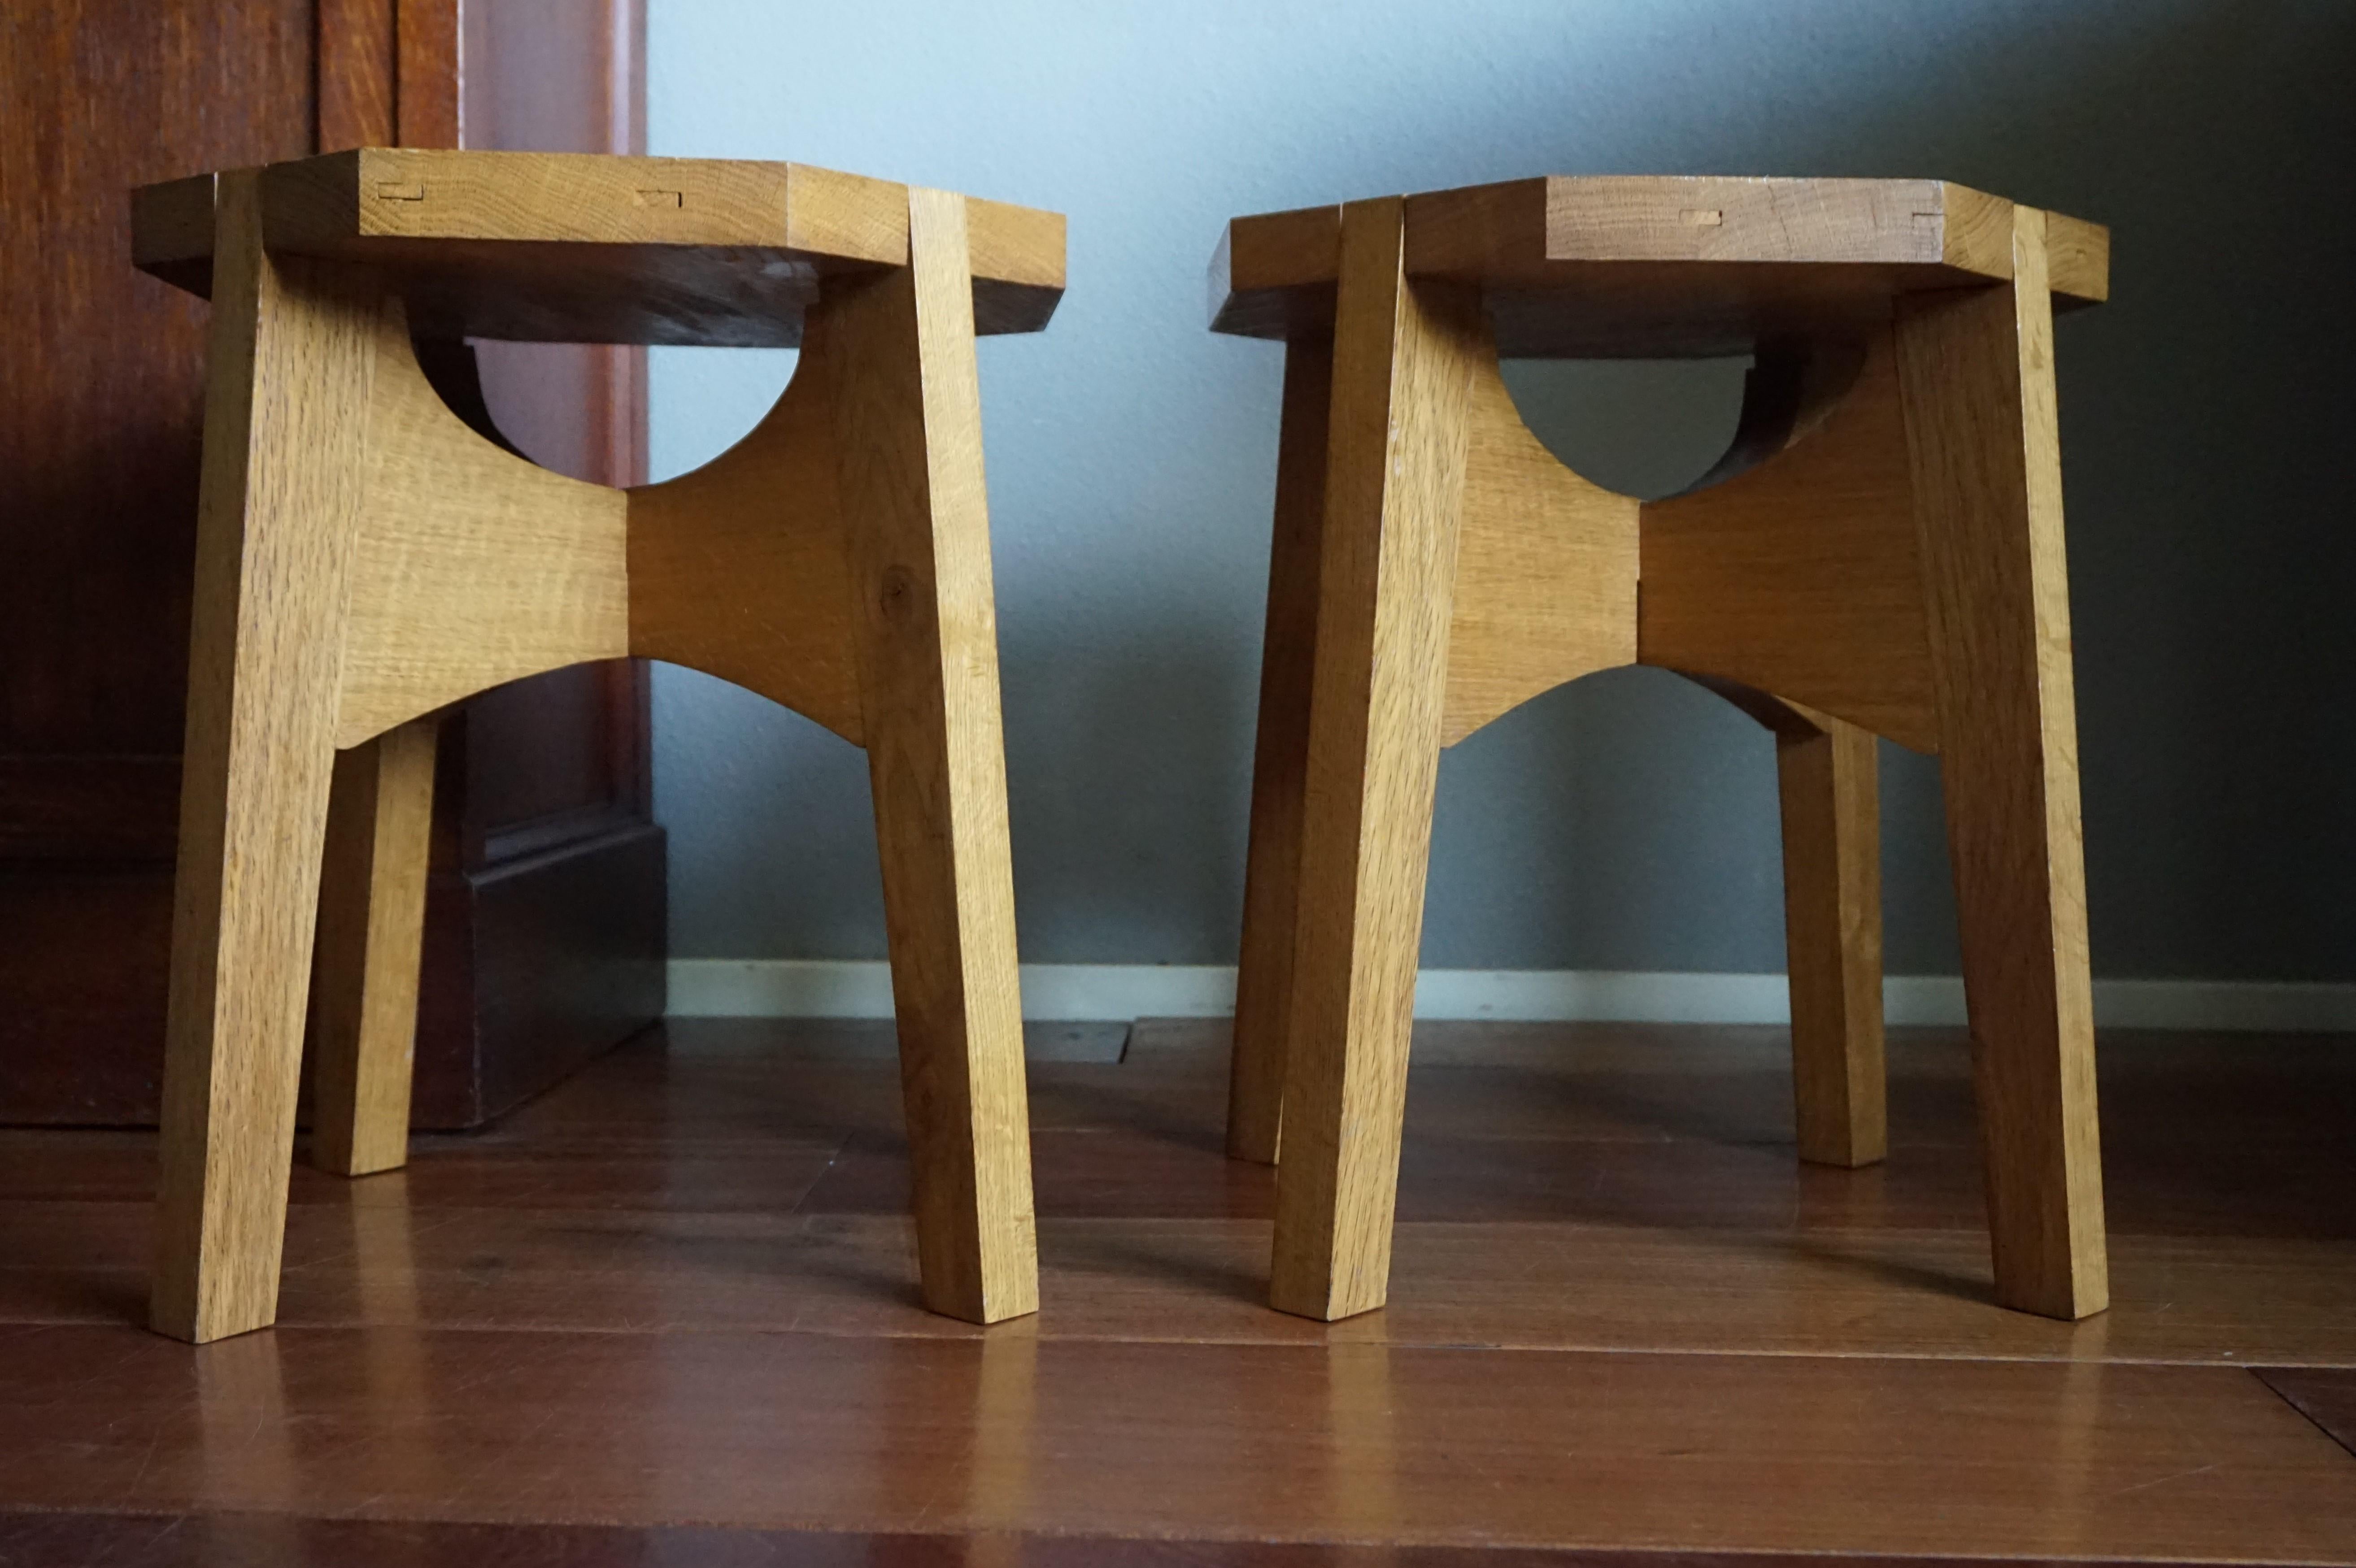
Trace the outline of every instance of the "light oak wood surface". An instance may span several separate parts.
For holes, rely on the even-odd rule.
[[[349,1178],[393,1168],[406,1162],[436,747],[436,727],[428,720],[405,724],[337,755],[331,784],[313,987],[314,1029],[312,1156],[320,1168]]]
[[[415,325],[435,336],[527,340],[787,347],[798,345],[803,313],[827,273],[909,264],[905,187],[795,164],[575,154],[365,148],[273,165],[263,174],[266,232],[273,251],[370,264],[397,282]],[[976,328],[987,334],[1044,328],[1064,287],[1064,222],[1060,213],[973,200]],[[134,197],[134,257],[139,265],[198,293],[208,290],[212,176],[144,187]]]
[[[2014,226],[2015,272],[2008,287],[1912,304],[1899,318],[1898,334],[1944,750],[1942,763],[1967,1004],[1973,1017],[1998,1297],[2012,1306],[2069,1318],[2100,1311],[2107,1302],[2073,688],[2051,310],[2045,283],[2044,214],[2019,208]]]
[[[1887,1153],[1877,740],[1872,733],[1826,715],[1803,714],[1776,731],[1798,1150],[1803,1160],[1851,1168],[1876,1163]]]
[[[1728,476],[1642,507],[1644,590],[1636,633],[1639,662],[1736,681],[1830,713],[1921,752],[1936,752],[1939,735],[1905,433],[1894,351],[1885,331],[1861,347],[1765,351],[1751,374]]]
[[[368,421],[369,461],[346,614],[344,666],[336,742],[346,748],[491,687],[569,665],[630,655],[625,492],[552,473],[475,433],[442,401],[417,364],[402,304],[388,298],[373,315],[378,369]]]
[[[837,454],[850,530],[862,714],[877,824],[915,1190],[917,1242],[926,1300],[935,1310],[984,1323],[1036,1311],[1038,1299],[993,591],[963,199],[943,192],[910,193],[910,267],[851,289],[827,328],[843,335],[828,384],[843,432]]]
[[[1777,733],[1799,1146],[1807,1161],[1858,1168],[1885,1156],[1875,736],[1942,756],[1978,1056],[1996,1296],[2008,1306],[2073,1320],[2106,1301],[2051,366],[2052,308],[2107,295],[2108,232],[1940,181],[1644,177],[1550,178],[1235,219],[1213,263],[1214,327],[1287,340],[1287,402],[1228,1136],[1232,1154],[1267,1161],[1285,1126],[1270,1300],[1329,1319],[1381,1305],[1436,753],[1542,691],[1592,671],[1640,662],[1677,670],[1728,696]],[[1497,372],[1498,355],[1669,355],[1752,353],[1741,419],[1724,459],[1687,493],[1643,503],[1600,489],[1557,462],[1524,426]],[[1319,535],[1300,522],[1316,443],[1326,449]],[[1330,364],[1328,427],[1297,406],[1322,380],[1304,356]],[[1396,256],[1380,261],[1367,227],[1378,211],[1396,232]],[[1269,1104],[1277,1057],[1286,1061],[1281,1107]]]
[[[1244,944],[1239,957],[1226,1136],[1228,1153],[1237,1158],[1272,1164],[1278,1156],[1295,944],[1324,493],[1333,351],[1329,335],[1287,346],[1245,889]]]
[[[1788,1041],[1778,1027],[1419,1023],[1410,1076],[1391,1303],[1340,1329],[1267,1310],[1262,1291],[1275,1173],[1222,1156],[1228,1029],[1226,1019],[1144,1021],[1119,1061],[1030,1063],[1046,1337],[1154,1338],[1314,1346],[1337,1334],[1405,1344],[1615,1349],[2356,1366],[2356,1225],[2346,1204],[2346,1137],[2356,1078],[2341,1039],[2282,1039],[2256,1056],[2235,1036],[2123,1032],[2102,1042],[2115,1294],[2110,1312],[2074,1326],[1990,1306],[1967,1039],[1959,1029],[1890,1030],[1890,1161],[1855,1174],[1794,1161]],[[889,1021],[687,1019],[617,1053],[484,1135],[422,1135],[404,1171],[354,1184],[299,1164],[293,1173],[282,1322],[649,1333],[720,1328],[959,1337],[982,1331],[926,1311],[905,1281],[910,1238],[900,1095]],[[123,1323],[134,1313],[153,1237],[154,1135],[14,1129],[0,1134],[0,1322]],[[414,1275],[398,1315],[360,1278],[354,1228],[398,1231]]]
[[[1442,745],[1451,745],[1530,699],[1580,676],[1633,663],[1637,657],[1639,507],[1630,498],[1601,489],[1557,461],[1522,422],[1501,375],[1485,325],[1474,337],[1467,463],[1447,648]]]
[[[807,342],[796,373],[767,416],[734,446],[697,470],[629,492],[627,502],[628,639],[633,652],[712,673],[792,708],[855,744],[863,742],[854,632],[856,611],[835,455],[844,438],[829,386],[835,349],[821,329]]]
[[[140,208],[142,256],[167,277],[217,290],[167,1082],[155,1327],[203,1341],[273,1320],[314,911],[319,909],[319,1162],[346,1175],[397,1168],[403,1158],[436,710],[490,687],[589,660],[660,656],[738,681],[871,748],[905,1072],[922,1288],[935,1308],[987,1322],[1035,1309],[1035,1264],[975,333],[1042,325],[1062,281],[1061,218],[801,166],[584,156],[367,151],[149,188]],[[547,473],[454,412],[421,359],[414,333],[540,329],[499,315],[510,293],[537,310],[571,310],[593,295],[619,313],[561,320],[632,340],[743,342],[744,321],[807,343],[798,373],[769,418],[730,453],[674,482],[625,492]],[[747,296],[732,318],[689,285],[703,274],[764,287],[790,273],[809,285],[792,299]],[[220,231],[201,245],[185,231],[201,211]]]
[[[221,182],[220,300],[212,315],[166,1048],[154,1327],[179,1338],[206,1340],[267,1324],[274,1310],[322,843],[327,812],[342,638],[337,634],[365,483],[368,403],[376,348],[368,282],[298,260],[282,264],[264,252],[256,180],[236,176]]]
[[[1271,1304],[1312,1317],[1335,1318],[1379,1306],[1387,1290],[1401,1112],[1437,765],[1443,726],[1449,617],[1467,464],[1468,421],[1479,336],[1477,297],[1458,287],[1411,288],[1403,271],[1404,205],[1389,199],[1345,207],[1314,645],[1284,1109]]]
[[[1675,176],[1548,176],[1408,197],[1409,272],[1483,285],[1501,353],[1510,357],[1665,357],[1742,353],[1760,336],[1853,335],[1887,322],[1895,296],[2010,278],[2009,202],[1945,181]],[[1211,270],[1215,327],[1248,336],[1288,336],[1301,324],[1330,318],[1338,259],[1338,208],[1326,207],[1239,218],[1230,222]],[[2065,305],[2099,303],[2108,296],[2108,232],[2099,225],[2060,218],[2066,242],[2050,284]]]

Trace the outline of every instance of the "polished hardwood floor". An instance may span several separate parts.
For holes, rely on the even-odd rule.
[[[1044,1310],[983,1332],[916,1307],[889,1026],[674,1020],[482,1135],[419,1138],[408,1170],[349,1183],[297,1167],[281,1327],[196,1351],[140,1329],[155,1168],[151,1134],[0,1130],[0,1563],[672,1564],[1601,1564],[1768,1568],[1801,1558],[2355,1563],[2356,1040],[2115,1034],[2101,1049],[2115,1307],[2071,1327],[1991,1307],[1965,1045],[1952,1031],[1899,1031],[1892,1043],[1892,1159],[1855,1174],[1796,1165],[1781,1031],[1730,1028],[1457,1025],[1419,1030],[1391,1307],[1329,1328],[1264,1308],[1271,1173],[1223,1158],[1224,1025],[1147,1021],[1115,1060],[1102,1030],[1071,1030],[1032,1072]]]

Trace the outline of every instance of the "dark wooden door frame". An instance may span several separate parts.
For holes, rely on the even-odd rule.
[[[0,391],[0,1122],[136,1123],[155,1116],[177,789],[178,687],[185,663],[203,314],[127,266],[125,191],[139,181],[362,144],[643,150],[643,13],[640,0],[94,0],[77,8],[9,7],[0,20],[1,73],[17,109],[0,155],[11,295],[48,304],[0,326],[18,389]],[[648,697],[643,669],[626,663],[556,672],[455,708],[444,719],[413,1118],[418,1126],[472,1126],[517,1103],[661,1014],[665,845],[648,817]],[[630,484],[645,475],[643,351],[493,345],[485,369],[494,414],[535,458],[585,477]]]

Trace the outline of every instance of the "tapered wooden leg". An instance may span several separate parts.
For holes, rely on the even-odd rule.
[[[1387,1294],[1401,1121],[1436,773],[1442,731],[1446,657],[1467,448],[1467,411],[1479,322],[1477,300],[1450,286],[1409,286],[1402,275],[1403,203],[1388,198],[1344,208],[1303,816],[1271,1300],[1280,1309],[1326,1320],[1381,1307]]]
[[[346,567],[358,507],[375,307],[303,262],[274,264],[263,256],[252,176],[222,176],[220,195],[164,1090],[158,1255],[151,1322],[161,1332],[200,1342],[264,1326],[274,1317],[316,901],[332,760]]]
[[[925,1301],[936,1311],[982,1323],[1036,1310],[1036,1267],[991,571],[963,198],[939,192],[910,191],[910,267],[842,286],[819,331],[834,384],[847,539],[858,592],[862,706],[880,843]]]
[[[1937,689],[1943,766],[1986,1164],[1997,1299],[2007,1306],[2068,1320],[2101,1311],[2107,1302],[2069,623],[2043,214],[2016,209],[2014,279],[2009,285],[1913,303],[1901,315],[1898,336]]]
[[[313,1159],[323,1169],[350,1177],[395,1168],[405,1164],[432,812],[436,720],[414,720],[337,755],[334,770],[323,872],[315,976]]]
[[[1234,1157],[1272,1164],[1278,1156],[1290,1016],[1316,620],[1333,350],[1331,339],[1306,336],[1288,344],[1251,805],[1250,828],[1230,1085],[1226,1150]]]
[[[1777,731],[1796,1117],[1800,1157],[1810,1162],[1846,1167],[1872,1165],[1887,1154],[1876,737],[1866,731],[1826,716],[1822,728],[1794,726]]]

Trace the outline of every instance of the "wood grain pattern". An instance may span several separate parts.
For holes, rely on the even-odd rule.
[[[1861,357],[1797,347],[1762,355],[1746,387],[1745,411],[1734,443],[1734,474],[1643,507],[1643,592],[1635,642],[1641,662],[1722,677],[1798,701],[1925,752],[1938,750],[1939,733],[1896,355],[1885,332],[1874,337]]]
[[[819,356],[835,405],[841,491],[855,588],[862,709],[878,830],[912,1159],[918,1251],[927,1305],[950,1315],[987,1323],[1036,1310],[1036,1269],[991,572],[963,198],[945,192],[910,192],[910,267],[850,285],[826,304]]]
[[[698,1525],[527,1524],[259,1515],[128,1515],[82,1511],[0,1517],[0,1551],[16,1551],[29,1562],[103,1562],[111,1568],[197,1568],[224,1559],[332,1562],[348,1568],[404,1568],[420,1562],[489,1562],[506,1568],[636,1568],[645,1563],[792,1563],[798,1568],[965,1568],[968,1563],[1020,1563],[1023,1568],[1642,1568],[1659,1554],[1644,1549],[1371,1545],[1214,1539],[1200,1535],[1141,1539],[1090,1533],[1066,1535],[987,1530],[969,1534],[933,1534],[910,1530],[810,1531]],[[2063,1568],[2068,1559],[2016,1556],[1929,1558],[1846,1554],[1852,1568]],[[1804,1554],[1740,1552],[1680,1552],[1676,1568],[1796,1568],[1815,1560]]]
[[[1819,724],[1786,726],[1776,735],[1798,1150],[1803,1160],[1850,1168],[1879,1162],[1887,1153],[1882,991],[1882,929],[1876,740],[1870,733],[1826,715]]]
[[[1005,1531],[1435,1545],[1753,1551],[2094,1560],[2350,1563],[2356,1522],[2350,1456],[2241,1369],[1836,1358],[1683,1356],[1413,1349],[1350,1342],[1281,1347],[1050,1339],[1002,1333],[961,1340],[785,1333],[589,1334],[289,1328],[213,1357],[192,1377],[184,1352],[101,1327],[20,1330],[0,1347],[9,1383],[41,1418],[0,1435],[0,1499],[56,1508],[526,1522],[585,1516],[610,1523],[681,1520],[836,1531],[923,1526],[950,1535]]]
[[[166,1069],[158,1264],[151,1322],[162,1332],[201,1342],[268,1323],[274,1307],[321,848],[328,801],[340,645],[335,624],[346,591],[363,487],[365,416],[377,347],[369,292],[294,261],[282,265],[264,254],[256,180],[241,174],[222,178],[219,240],[224,280],[212,325]]]
[[[1492,289],[1491,313],[1500,351],[1509,357],[1655,357],[1739,353],[1763,337],[1861,334],[1887,322],[1892,300],[1903,293],[2011,277],[2008,202],[1950,183],[1928,180],[1782,179],[1687,176],[1547,176],[1409,197],[1408,274],[1446,277]],[[1214,271],[1213,324],[1220,331],[1280,337],[1330,321],[1335,260],[1332,208],[1240,218],[1230,224]],[[2070,219],[2071,241],[2050,282],[2064,304],[2107,297],[2108,235],[2100,226]]]
[[[1556,459],[1526,427],[1499,373],[1495,354],[1483,327],[1473,350],[1465,479],[1447,650],[1442,743],[1451,746],[1526,700],[1579,677],[1637,661],[1638,504],[1590,483]]]
[[[335,94],[363,88],[380,107],[394,96],[390,6],[290,0],[80,0],[73,5],[8,7],[1,97],[11,123],[48,127],[0,151],[8,239],[0,264],[21,307],[8,325],[0,507],[0,667],[11,671],[0,700],[0,813],[37,838],[10,843],[0,926],[26,935],[0,956],[6,1118],[56,1123],[152,1124],[159,1115],[201,411],[206,305],[125,265],[125,190],[191,168],[252,166],[314,152],[315,106],[330,136]],[[442,1125],[477,1121],[660,1013],[660,834],[630,821],[637,718],[606,666],[562,672],[535,692],[503,691],[491,712],[450,715],[455,768],[443,796],[444,863],[419,1109]],[[470,111],[497,97],[519,146],[598,146],[552,133],[539,105],[586,103],[571,44],[593,9],[627,16],[629,0],[530,6],[498,0],[496,21],[525,29],[510,71],[493,85],[469,49]],[[525,396],[541,411],[577,401],[578,379],[543,368]],[[533,859],[493,865],[516,837],[508,809],[532,816]],[[625,481],[629,442],[611,475],[573,458],[570,472]],[[196,249],[209,251],[210,177],[207,176]],[[349,141],[391,142],[391,121]],[[519,400],[494,396],[503,417],[519,412]],[[535,436],[562,416],[520,424]]]
[[[436,724],[431,718],[404,724],[337,756],[334,768],[324,856],[313,991],[313,1158],[321,1168],[348,1177],[395,1168],[406,1162],[434,789]]]
[[[1433,798],[1443,721],[1448,630],[1467,460],[1469,406],[1478,347],[1478,299],[1443,285],[1426,293],[1409,286],[1403,272],[1404,205],[1394,198],[1345,207],[1301,864],[1297,941],[1270,1299],[1280,1309],[1327,1320],[1380,1307],[1387,1291],[1399,1136]]]
[[[1967,1000],[1973,1019],[1998,1299],[2016,1307],[2072,1319],[2102,1310],[2107,1300],[2062,493],[2042,213],[2015,209],[2015,274],[2009,286],[1922,300],[1900,314],[1896,340],[1916,499]]]
[[[1967,1042],[1958,1029],[1890,1031],[1892,1160],[1866,1172],[1833,1171],[1791,1159],[1792,1086],[1786,1032],[1758,1027],[1430,1024],[1418,1027],[1401,1171],[1397,1258],[1388,1308],[1348,1331],[1393,1344],[2356,1366],[2356,1220],[2345,1201],[2356,1072],[2340,1040],[2284,1038],[2260,1054],[2231,1035],[2119,1034],[2102,1042],[2116,1304],[2083,1326],[1991,1308]],[[355,1185],[298,1165],[292,1180],[282,1323],[657,1333],[718,1328],[960,1337],[980,1331],[925,1311],[911,1285],[906,1164],[889,1023],[676,1019],[481,1135],[421,1135],[405,1171]],[[1122,1061],[1030,1062],[1046,1336],[1317,1345],[1328,1330],[1263,1302],[1274,1172],[1222,1157],[1228,1029],[1224,1020],[1158,1020],[1141,1027]],[[122,1323],[150,1261],[155,1139],[149,1133],[0,1133],[0,1322]],[[353,1217],[403,1225],[410,1312],[397,1317],[363,1281]]]
[[[393,0],[396,83],[396,140],[404,147],[456,148],[465,141],[463,119],[462,0]],[[323,152],[343,144],[323,143]]]
[[[1980,1078],[1998,1300],[2071,1319],[2102,1310],[2104,1285],[2050,333],[2056,302],[2093,303],[2107,293],[2107,232],[1939,182],[1598,177],[1530,180],[1400,198],[1391,293],[1372,293],[1366,203],[1232,221],[1213,266],[1214,326],[1315,346],[1332,321],[1335,363],[1311,696],[1266,686],[1259,752],[1269,778],[1303,745],[1299,864],[1280,882],[1290,818],[1259,802],[1245,943],[1249,975],[1230,1098],[1230,1148],[1266,1159],[1276,1141],[1263,1085],[1272,1052],[1290,1053],[1282,1116],[1312,1151],[1280,1182],[1274,1300],[1327,1318],[1380,1303],[1430,805],[1419,707],[1435,662],[1445,669],[1440,741],[1451,743],[1551,685],[1631,660],[1680,670],[1741,704],[1778,734],[1800,1149],[1808,1161],[1858,1167],[1885,1155],[1874,733],[1944,757]],[[1526,431],[1496,371],[1496,355],[1707,354],[1756,347],[1757,359],[1730,450],[1696,487],[1641,507],[1570,475]],[[1290,670],[1301,634],[1270,611],[1270,667]],[[1268,1027],[1269,986],[1291,987],[1285,1029]],[[1370,347],[1382,308],[1396,310],[1390,357]]]
[[[1491,282],[1561,261],[1739,262],[1869,262],[1920,265],[1945,261],[1946,190],[1933,180],[1594,176],[1539,177],[1427,194],[1410,198],[1410,270]]]
[[[1237,1158],[1272,1164],[1278,1157],[1290,1020],[1318,606],[1333,348],[1331,337],[1303,337],[1287,346],[1255,755],[1226,1134],[1228,1154]]]
[[[967,1568],[968,1564],[1019,1563],[1023,1568],[1643,1568],[1644,1555],[1579,1549],[1498,1551],[1480,1546],[1416,1547],[1183,1538],[1139,1539],[1100,1534],[1042,1534],[993,1527],[968,1534],[926,1533],[917,1530],[807,1531],[689,1524],[501,1523],[260,1515],[129,1515],[85,1511],[0,1516],[0,1552],[16,1552],[27,1562],[103,1562],[111,1568],[198,1568],[221,1560],[332,1562],[345,1568],[408,1568],[418,1563],[497,1563],[500,1568],[637,1568],[647,1563],[792,1563],[795,1568]],[[1680,1553],[1677,1568],[1792,1568],[1807,1560],[1781,1553]],[[1967,1568],[1965,1560],[1858,1558],[1852,1568]],[[1968,1560],[1968,1568],[2060,1568],[2052,1562],[2003,1557]]]
[[[2346,1201],[2356,1064],[2342,1040],[2120,1033],[2102,1042],[2118,1217],[2115,1307],[2077,1325],[1990,1307],[1965,1040],[1954,1029],[1892,1031],[1892,1161],[1858,1173],[1794,1163],[1782,1030],[1687,1026],[1448,1024],[1419,1030],[1390,1307],[1338,1327],[1268,1311],[1259,1297],[1272,1171],[1224,1159],[1225,1021],[1146,1024],[1123,1060],[1034,1066],[1045,1313],[989,1330],[925,1312],[910,1288],[905,1214],[813,1210],[810,1185],[849,1159],[896,1165],[899,1104],[886,1025],[673,1019],[482,1136],[423,1137],[410,1168],[359,1184],[295,1170],[281,1329],[191,1357],[131,1326],[152,1233],[153,1134],[0,1129],[0,1371],[23,1417],[0,1433],[0,1548],[68,1563],[81,1538],[14,1535],[61,1508],[144,1516],[147,1536],[204,1563],[258,1539],[253,1555],[372,1563],[349,1521],[409,1531],[433,1521],[794,1530],[774,1542],[665,1537],[656,1550],[859,1561],[877,1541],[816,1530],[930,1531],[931,1565],[1001,1552],[1093,1564],[1140,1541],[1144,1562],[1328,1563],[1452,1563],[1438,1542],[1503,1563],[1657,1564],[1669,1548],[1847,1554],[1903,1549],[1944,1568],[2029,1554],[2063,1562],[2346,1561],[2355,1466],[2319,1432],[2356,1360],[2356,1217]],[[444,1561],[481,1546],[534,1563],[526,1539],[396,1536],[390,1562]],[[2266,1395],[2246,1361],[2310,1412]]]
[[[856,608],[836,473],[844,432],[831,389],[840,337],[814,328],[795,374],[771,412],[736,445],[697,471],[628,493],[629,649],[637,656],[665,659],[728,679],[808,716],[856,745],[863,741],[854,624]]]
[[[312,150],[314,0],[77,0],[77,4],[0,5],[0,285],[12,304],[0,329],[0,930],[2,1114],[10,1121],[154,1122],[161,1067],[199,455],[207,315],[201,304],[123,266],[126,187],[200,166],[243,166]]]
[[[785,163],[525,152],[368,148],[273,165],[263,174],[269,239],[274,251],[376,266],[398,284],[414,326],[433,336],[534,341],[798,347],[803,314],[827,272],[907,265],[906,188],[892,182]],[[983,201],[973,207],[976,325],[986,333],[1036,331],[1044,325],[1064,287],[1064,222],[1060,214]],[[133,255],[140,266],[199,293],[206,285],[200,234],[181,211],[193,196],[184,188],[171,203],[136,208]]]
[[[1952,183],[1944,187],[1945,218],[1941,237],[1944,260],[1962,271],[1997,281],[2015,277],[2015,203]],[[2046,283],[2056,312],[2104,302],[2109,293],[2109,231],[2102,225],[2047,211]]]
[[[321,1159],[347,1174],[399,1164],[434,746],[423,715],[485,689],[551,669],[637,653],[704,665],[808,711],[871,746],[903,1031],[925,1289],[938,1307],[982,1322],[1033,1310],[1036,1292],[992,601],[965,197],[917,192],[901,216],[908,264],[830,274],[800,373],[760,432],[705,472],[634,494],[552,475],[521,458],[491,424],[466,351],[413,336],[397,286],[366,267],[294,256],[286,264],[334,280],[369,375],[353,385],[291,362],[263,389],[342,434],[351,465],[324,525],[335,569],[294,634],[319,667],[337,744],[369,748],[349,761],[336,851],[344,886],[325,913]],[[254,1262],[284,1216],[284,1165],[267,1154],[279,1108],[254,1062],[234,1060],[211,1092],[214,1120],[263,1129],[206,1175],[203,1202],[240,1217],[227,1242],[208,1230],[168,1253],[157,1322],[179,1322],[172,1259],[187,1274],[239,1270],[231,1308],[205,1307],[198,1337],[269,1321],[276,1277]],[[434,166],[467,172],[485,211],[500,208],[499,174],[538,165],[452,154]],[[256,199],[267,172],[238,177],[238,209],[256,256],[269,229]],[[275,700],[272,667],[240,668],[220,682],[239,700]],[[263,969],[238,983],[300,1008],[302,977]],[[237,917],[236,902],[187,875],[183,897]],[[284,486],[283,448],[255,457],[256,486]],[[234,1003],[237,988],[209,974],[183,987],[189,1008],[206,988]],[[192,810],[249,809],[224,791],[191,793]],[[166,1167],[166,1211],[191,1180],[177,1155]],[[316,882],[285,889],[292,908],[310,907]],[[214,548],[235,566],[237,519]],[[548,197],[525,176],[521,205]],[[257,802],[265,827],[281,797]]]
[[[1269,338],[1331,336],[1341,243],[1341,207],[1323,206],[1231,220],[1222,230],[1206,278],[1211,325],[1217,332]]]
[[[396,0],[316,0],[316,150],[328,151],[358,146],[391,144],[399,139],[396,122],[398,69],[396,32]]]
[[[557,475],[495,445],[465,426],[428,383],[412,353],[402,304],[388,299],[375,321],[377,369],[368,418],[369,464],[348,606],[337,744],[347,747],[489,687],[580,662],[625,656],[630,651],[625,496],[617,491]]]
[[[2048,209],[2044,213],[2049,283],[2056,313],[2076,305],[2103,303],[2109,298],[2109,232],[2106,227]]]

